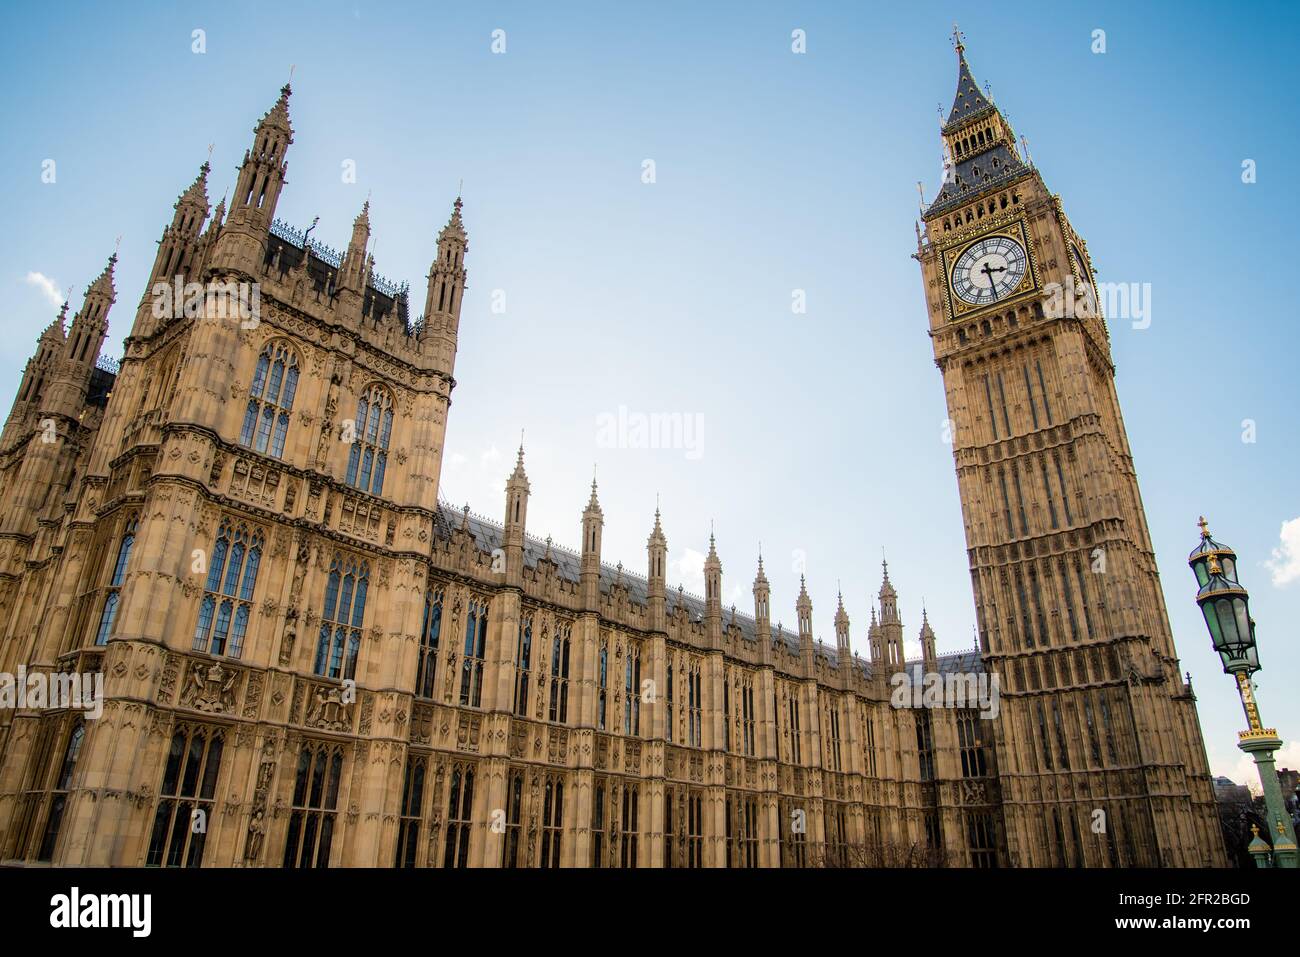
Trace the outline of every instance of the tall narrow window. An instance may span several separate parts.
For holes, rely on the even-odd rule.
[[[528,614],[520,617],[515,663],[516,667],[514,695],[514,712],[520,716],[528,716],[529,671],[531,663],[532,619]]]
[[[212,550],[206,583],[191,650],[221,656],[240,658],[252,611],[252,600],[265,537],[259,529],[250,530],[246,524],[226,518],[222,521]]]
[[[1043,709],[1040,701],[1036,708],[1039,734],[1043,759],[1047,770],[1054,770],[1051,743]]]
[[[598,684],[597,711],[598,729],[602,731],[606,729],[608,671],[608,650],[607,645],[603,640],[599,651],[598,670]]]
[[[689,745],[695,747],[702,747],[702,715],[701,678],[699,664],[691,664],[688,680],[690,693],[689,710]]]
[[[1046,385],[1040,361],[1036,361],[1037,373],[1047,421],[1050,426],[1052,418]]]
[[[790,697],[788,706],[789,724],[789,730],[791,745],[791,752],[792,764],[801,764],[801,735],[799,709],[797,695]]]
[[[376,496],[382,495],[393,417],[393,403],[390,392],[377,385],[367,390],[359,400],[346,476],[347,484]]]
[[[1064,511],[1067,526],[1073,524],[1072,516],[1069,504],[1069,493],[1065,481],[1059,452],[1053,452],[1053,456],[1061,492]]]
[[[666,740],[671,744],[674,739],[675,712],[674,693],[674,666],[670,657],[667,665],[666,680],[667,684],[666,693],[666,711],[665,730]]]
[[[1059,526],[1058,517],[1053,498],[1051,486],[1045,459],[1040,458],[1039,461],[1043,485],[1047,500],[1050,516],[1051,528],[1056,530]]]
[[[409,868],[416,867],[419,847],[420,825],[425,780],[426,762],[423,757],[408,757],[404,780],[395,864],[396,867]]]
[[[622,868],[637,868],[638,820],[638,809],[639,797],[637,785],[626,785],[623,789],[622,812],[620,819],[620,859]]]
[[[994,409],[989,376],[986,373],[983,378],[989,415],[989,419],[992,431],[992,436],[994,440],[998,440],[999,436],[996,417]]]
[[[1029,374],[1028,366],[1026,364],[1023,368],[1026,391],[1031,411],[1032,421],[1035,430],[1039,427],[1038,415],[1033,395],[1033,389]]]
[[[1027,518],[1026,510],[1024,504],[1020,474],[1020,469],[1014,462],[1011,468],[1016,492],[1021,531],[1021,535],[1028,535]]]
[[[456,765],[452,772],[448,813],[448,826],[444,857],[444,868],[467,868],[473,803],[474,771],[470,766]]]
[[[752,757],[755,753],[755,736],[754,693],[752,678],[742,685],[741,692],[742,718],[742,733],[744,753]]]
[[[249,397],[240,436],[240,444],[277,458],[282,457],[299,375],[297,356],[283,343],[268,343],[260,355],[249,390]]]
[[[465,640],[463,651],[460,694],[460,705],[470,707],[481,707],[488,611],[487,603],[477,600],[470,600],[467,618]]]
[[[517,868],[521,829],[523,781],[522,771],[515,770],[510,772],[507,783],[506,800],[505,828],[503,843],[502,868]]]
[[[832,771],[841,771],[841,761],[839,719],[838,706],[832,703],[828,710],[828,737],[827,748],[828,768]]]
[[[85,726],[79,720],[70,734],[51,794],[50,805],[43,838],[37,859],[41,861],[52,861],[70,790],[72,777],[85,735]]]
[[[430,588],[426,592],[424,616],[422,624],[415,694],[421,697],[430,698],[434,696],[435,681],[442,615],[443,589]]]
[[[934,767],[933,740],[930,713],[925,710],[917,710],[916,715],[916,735],[921,781],[931,781],[935,778]]]
[[[549,721],[561,723],[567,722],[567,710],[571,627],[568,623],[557,625],[555,638],[552,645],[549,696]]]
[[[1058,568],[1059,575],[1063,590],[1067,620],[1071,641],[1078,641],[1078,628],[1074,605],[1074,597],[1068,565],[1063,560]]]
[[[542,821],[542,838],[540,866],[546,868],[560,868],[561,842],[563,830],[563,809],[564,789],[563,780],[548,778],[545,785]]]
[[[606,817],[606,791],[604,783],[598,781],[594,788],[593,795],[591,829],[592,868],[601,868],[605,867],[604,848]]]
[[[1003,380],[1000,372],[997,376],[998,389],[1006,432],[1009,437],[1012,433],[1012,429],[1009,420],[1009,416]]]
[[[986,760],[980,730],[978,711],[964,710],[959,712],[957,721],[960,758],[963,778],[983,777],[986,773]]]
[[[1008,537],[1015,537],[1012,515],[1008,492],[1005,473],[1004,469],[998,468],[998,474],[1004,507],[1004,514]]]
[[[753,797],[745,797],[741,803],[741,838],[743,866],[747,868],[758,868],[758,808],[757,799]]]
[[[724,750],[731,751],[731,727],[732,721],[730,687],[730,681],[724,675],[723,686],[723,716],[724,738]]]
[[[198,727],[177,730],[173,736],[163,775],[146,862],[148,866],[196,867],[201,865],[207,830],[214,817],[214,795],[219,773],[224,741],[224,729]],[[203,827],[194,826],[201,820]]]
[[[1085,697],[1084,702],[1085,719],[1088,732],[1091,758],[1095,766],[1102,766],[1101,750],[1094,720],[1094,715],[1091,700]]]
[[[119,546],[101,615],[96,635],[95,644],[100,646],[105,645],[112,632],[116,619],[120,602],[120,592],[125,572],[133,546],[139,519],[133,515],[128,523]]]
[[[702,797],[697,793],[689,793],[687,799],[687,867],[697,869],[702,867],[703,823]]]
[[[864,708],[863,717],[864,739],[864,753],[867,776],[873,777],[877,776],[877,770],[873,723],[870,714]]]
[[[640,671],[639,648],[629,642],[628,653],[625,662],[625,682],[623,734],[628,735],[639,735],[640,691]]]
[[[323,868],[329,865],[343,761],[341,746],[307,741],[300,750],[283,863],[286,868]]]
[[[317,651],[314,667],[315,673],[333,679],[354,679],[361,642],[361,634],[368,588],[369,563],[336,552],[332,561],[326,589],[325,604],[321,620]]]

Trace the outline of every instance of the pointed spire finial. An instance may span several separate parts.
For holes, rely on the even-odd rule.
[[[1210,538],[1210,534],[1208,530],[1208,524],[1204,516],[1201,515],[1198,522],[1196,523],[1200,529],[1200,532],[1202,540],[1208,539]]]
[[[953,31],[952,36],[955,49],[960,56],[964,51],[963,36],[957,24],[954,20],[953,27]]]

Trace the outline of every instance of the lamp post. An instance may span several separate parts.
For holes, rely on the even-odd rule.
[[[1251,682],[1251,675],[1260,669],[1254,623],[1249,614],[1249,595],[1237,577],[1237,557],[1231,548],[1212,539],[1203,515],[1198,523],[1202,539],[1187,561],[1197,577],[1199,588],[1196,599],[1204,617],[1215,649],[1221,659],[1224,672],[1234,677],[1247,719],[1249,729],[1239,733],[1239,748],[1254,758],[1261,781],[1272,839],[1272,863],[1267,862],[1258,834],[1250,847],[1258,865],[1285,868],[1297,868],[1296,838],[1277,778],[1273,753],[1283,745],[1275,729],[1263,727]]]

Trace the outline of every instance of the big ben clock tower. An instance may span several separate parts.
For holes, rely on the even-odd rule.
[[[1107,327],[1083,288],[1093,283],[1088,247],[1039,173],[1018,151],[1014,131],[973,78],[957,33],[958,90],[942,132],[946,170],[941,190],[924,213],[916,257],[921,264],[934,353],[945,388],[985,668],[1000,677],[1001,707],[994,724],[1007,853],[1013,866],[1221,866],[1226,863],[1193,691],[1181,674],[1117,395]]]

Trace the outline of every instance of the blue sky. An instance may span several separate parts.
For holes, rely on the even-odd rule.
[[[657,493],[677,578],[696,591],[711,521],[716,529],[728,599],[746,612],[761,539],[777,615],[792,624],[800,557],[806,566],[817,634],[829,641],[838,582],[861,650],[884,550],[913,646],[924,599],[942,651],[970,647],[974,615],[940,377],[932,361],[915,249],[916,180],[933,196],[941,173],[936,107],[951,104],[956,68],[949,33],[960,20],[974,74],[1029,142],[1034,160],[1088,242],[1101,279],[1151,284],[1151,326],[1111,323],[1118,384],[1179,651],[1194,680],[1213,768],[1243,780],[1235,735],[1245,719],[1208,643],[1185,562],[1199,513],[1241,553],[1266,667],[1258,677],[1263,717],[1290,741],[1282,763],[1300,764],[1300,703],[1289,692],[1300,669],[1300,520],[1285,552],[1282,523],[1299,519],[1294,276],[1297,9],[1279,3],[1229,11],[1206,4],[1055,4],[1049,17],[957,4],[487,5],[322,3],[9,6],[0,43],[0,169],[7,228],[0,230],[0,281],[7,306],[0,346],[0,401],[7,410],[23,365],[57,308],[37,276],[79,296],[122,236],[108,353],[117,356],[171,207],[213,145],[212,202],[230,187],[253,127],[295,65],[289,176],[277,215],[339,249],[369,192],[378,271],[422,293],[435,238],[462,178],[471,252],[442,492],[451,501],[497,517],[520,429],[526,428],[531,530],[574,544],[594,465],[599,473],[607,558],[641,571]],[[704,427],[692,449],[607,448],[597,426],[618,413],[677,413]],[[791,53],[793,29],[807,31],[807,53]],[[1257,183],[1241,183],[1242,160],[1256,161]],[[57,182],[41,183],[43,160],[57,161]],[[805,290],[807,313],[791,312],[793,290]],[[505,53],[492,53],[492,31],[505,30]],[[356,183],[341,182],[344,161],[356,161]],[[1106,53],[1092,53],[1095,29],[1106,31]],[[206,53],[193,53],[193,30],[204,30]],[[644,160],[654,160],[655,183],[643,183]]]

